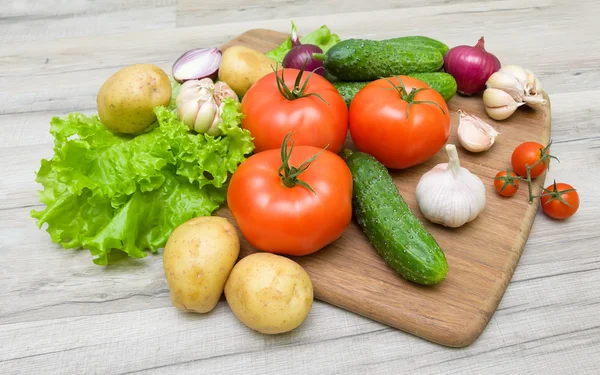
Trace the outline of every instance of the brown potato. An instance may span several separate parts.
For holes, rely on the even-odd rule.
[[[305,319],[311,310],[313,299],[313,290],[312,283],[307,273],[300,265],[288,258],[274,254],[261,252],[249,255],[238,262],[234,267],[225,286],[225,296],[230,307],[238,319],[248,327],[262,333],[269,334],[276,334],[290,331],[298,327]]]
[[[239,97],[243,96],[254,83],[267,74],[272,73],[277,66],[276,62],[258,51],[244,46],[233,46],[226,49],[223,53],[218,75],[219,80],[226,82],[234,91]]]
[[[225,283],[238,257],[240,248],[239,238],[235,228],[227,219],[215,216],[193,218],[177,227],[170,236],[165,247],[163,258],[164,272],[169,286],[171,299],[174,306],[184,311],[203,313],[211,311],[217,304],[222,294]]]
[[[156,106],[167,106],[170,102],[172,90],[168,76],[162,69],[150,64],[137,64],[128,66],[118,71],[106,80],[99,90],[97,97],[98,114],[101,121],[109,130],[119,133],[134,134],[141,133],[157,120],[153,110]]]

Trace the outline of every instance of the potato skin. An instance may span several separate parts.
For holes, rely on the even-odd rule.
[[[218,74],[218,79],[226,82],[237,95],[241,97],[245,94],[254,83],[267,74],[272,73],[277,66],[276,62],[258,51],[244,46],[232,46],[225,50],[222,55],[222,59]]]
[[[260,252],[249,255],[238,262],[234,267],[225,286],[225,296],[230,307],[238,319],[248,327],[264,334],[276,334],[290,331],[298,327],[305,319],[312,307],[313,295],[313,288],[311,280],[305,270],[297,263],[285,257],[269,253]]]
[[[99,91],[97,97],[98,114],[101,121],[109,130],[119,133],[132,134],[137,134],[142,132],[157,119],[152,109],[157,106],[167,106],[170,101],[172,91],[170,82],[166,73],[157,66],[150,64],[135,64],[123,68],[115,73],[104,82]]]
[[[217,304],[222,294],[225,283],[238,257],[240,248],[239,238],[235,227],[225,218],[214,216],[194,218],[180,225],[173,231],[166,244],[163,256],[163,263],[165,275],[169,286],[171,299],[174,306],[184,311],[202,313],[210,312]]]

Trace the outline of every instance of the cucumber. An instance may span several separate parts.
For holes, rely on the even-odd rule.
[[[371,155],[364,153],[345,150],[346,160],[353,177],[353,211],[358,223],[375,249],[390,267],[407,280],[424,285],[430,285],[437,284],[445,280],[448,270],[448,265],[444,254],[436,241],[410,209],[401,196],[387,169]]]
[[[396,38],[386,39],[386,41],[390,41],[398,43],[403,43],[407,45],[411,45],[418,46],[425,45],[433,47],[437,49],[444,56],[450,48],[447,45],[437,40],[424,36],[406,36],[404,37],[400,37]]]
[[[347,82],[341,81],[333,82],[333,85],[344,99],[349,108],[351,102],[354,97],[363,87],[367,85],[370,81]]]
[[[432,73],[414,73],[408,75],[426,83],[432,88],[441,94],[445,101],[447,102],[456,94],[457,90],[457,85],[456,81],[453,76],[447,73],[443,72],[434,72]]]
[[[312,54],[316,58],[322,59],[325,67],[328,72],[342,81],[368,81],[383,77],[420,72],[436,72],[443,66],[443,56],[437,48],[427,45],[416,46],[388,40],[380,41],[361,39],[348,39],[337,44],[328,50],[326,54]]]
[[[409,76],[416,78],[426,83],[435,90],[441,94],[446,102],[447,102],[456,94],[457,86],[455,79],[450,74],[442,72],[435,72],[433,73],[419,73],[409,74]],[[345,81],[340,81],[332,83],[333,84],[349,106],[356,93],[370,82],[368,81],[349,82]]]

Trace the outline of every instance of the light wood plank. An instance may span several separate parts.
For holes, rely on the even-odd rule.
[[[0,16],[3,26],[0,30],[0,44],[37,42],[69,37],[114,34],[135,30],[150,30],[174,28],[176,19],[176,0],[155,0],[149,1],[137,0],[131,1],[119,0],[97,1],[89,0],[67,1],[46,1],[27,0],[23,1],[13,1],[3,5]]]

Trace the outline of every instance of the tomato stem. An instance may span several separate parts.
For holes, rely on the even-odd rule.
[[[504,182],[503,185],[498,192],[502,192],[504,189],[510,185],[514,186],[517,190],[519,186],[514,182],[521,178],[514,176],[513,176],[508,168],[506,170],[506,175],[504,176],[495,177],[494,179],[497,180],[501,180]]]
[[[442,112],[445,116],[446,113],[442,107],[437,103],[433,101],[425,100],[415,100],[415,96],[420,92],[426,90],[432,90],[428,87],[418,88],[418,89],[413,87],[410,93],[408,93],[404,84],[398,76],[393,76],[398,80],[399,84],[397,85],[388,78],[383,78],[392,85],[393,89],[398,92],[402,100],[407,101],[408,105],[406,113],[406,120],[409,116],[409,111],[413,104],[432,104],[437,106]]]
[[[317,97],[324,102],[328,104],[326,100],[322,96],[317,93],[307,93],[305,92],[310,79],[312,76],[313,72],[310,72],[307,78],[305,79],[303,84],[301,86],[301,79],[305,69],[308,59],[306,59],[299,72],[297,76],[292,89],[290,90],[285,82],[284,73],[284,68],[281,69],[281,76],[279,76],[277,68],[272,68],[275,74],[277,87],[279,91],[285,99],[290,100],[294,100],[299,99],[305,97],[313,96]]]
[[[289,162],[293,151],[294,143],[292,139],[293,132],[288,132],[284,138],[280,151],[282,164],[278,169],[278,173],[284,186],[288,188],[292,188],[299,185],[307,189],[313,193],[316,194],[312,187],[304,181],[300,180],[299,176],[315,161],[317,157],[327,149],[328,145],[316,154],[305,161],[298,167],[290,166]],[[288,151],[288,143],[292,143],[291,144]]]
[[[554,200],[558,200],[565,205],[570,208],[573,207],[561,196],[565,193],[576,191],[576,189],[568,189],[560,191],[559,191],[557,187],[556,180],[554,180],[552,190],[549,190],[543,187],[542,188],[542,189],[544,193],[536,197],[544,197],[549,196],[550,198],[544,203],[546,204]]]
[[[532,186],[531,169],[537,165],[543,162],[545,165],[548,171],[550,167],[549,163],[550,159],[554,159],[560,162],[558,158],[550,154],[549,153],[549,149],[552,143],[552,139],[547,146],[543,148],[539,148],[540,154],[540,158],[536,162],[531,165],[527,164],[525,165],[527,177],[526,177],[525,181],[527,181],[529,194],[529,203],[532,203],[534,198],[537,198],[542,196],[533,196],[532,190]],[[543,186],[541,187],[545,190]]]

